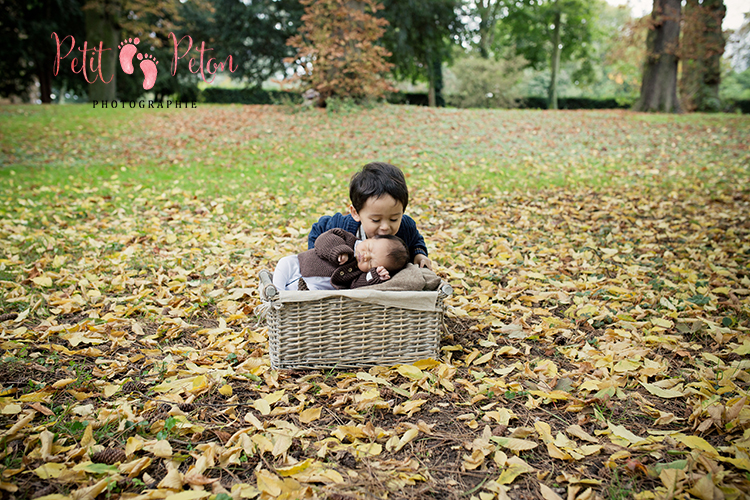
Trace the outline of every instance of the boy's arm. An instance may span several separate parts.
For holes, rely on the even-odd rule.
[[[428,256],[426,245],[423,238],[417,229],[415,221],[406,215],[403,215],[401,227],[397,235],[403,239],[409,249],[412,262],[420,267],[426,267],[432,270],[431,262]]]
[[[308,249],[312,249],[315,247],[315,243],[318,237],[330,228],[328,226],[333,216],[322,216],[318,221],[312,225],[310,232],[308,236]]]

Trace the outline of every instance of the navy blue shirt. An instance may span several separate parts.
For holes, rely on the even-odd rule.
[[[313,224],[308,237],[308,249],[314,248],[315,240],[324,232],[334,228],[340,228],[355,235],[357,235],[361,223],[354,220],[351,214],[344,215],[337,213],[332,216],[322,216],[317,223]],[[417,229],[415,221],[406,215],[403,215],[400,227],[396,235],[404,241],[409,250],[412,263],[417,254],[429,255],[423,238]]]

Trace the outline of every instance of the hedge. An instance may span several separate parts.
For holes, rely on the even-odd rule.
[[[251,88],[239,89],[214,88],[210,87],[205,89],[201,92],[201,101],[207,103],[225,103],[248,104],[277,104],[286,102],[301,103],[302,99],[301,95],[297,92],[275,91],[265,90],[257,87]]]

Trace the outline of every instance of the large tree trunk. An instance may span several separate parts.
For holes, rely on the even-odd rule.
[[[647,39],[647,55],[644,67],[640,98],[633,109],[641,111],[680,112],[680,106],[677,97],[677,79],[678,61],[677,52],[679,40],[680,26],[681,4],[680,0],[654,0],[652,17]]]
[[[719,111],[720,103],[718,92],[720,80],[720,59],[724,51],[725,41],[721,29],[721,25],[726,12],[723,0],[703,0],[702,5],[699,0],[687,0],[684,16],[684,29],[680,54],[682,62],[682,69],[680,83],[681,104],[686,111]]]
[[[442,93],[443,86],[442,63],[442,59],[439,54],[431,53],[428,57],[428,77],[429,81],[428,98],[428,107],[440,107],[446,105]]]
[[[98,48],[100,43],[103,42],[103,47],[111,49],[103,52],[101,73],[106,81],[112,78],[107,84],[98,79],[87,87],[89,100],[110,101],[116,99],[116,81],[117,47],[120,40],[120,34],[117,22],[120,12],[119,2],[107,0],[102,0],[97,2],[89,2],[84,10],[85,17],[87,48]],[[87,59],[87,71],[89,80],[93,80],[99,73],[92,73]]]
[[[551,65],[551,77],[548,95],[548,109],[558,109],[557,96],[557,85],[561,54],[561,21],[562,15],[559,9],[555,12],[553,39],[553,47]],[[556,7],[559,7],[555,1]]]

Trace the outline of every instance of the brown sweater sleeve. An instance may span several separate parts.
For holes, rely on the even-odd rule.
[[[317,238],[315,242],[315,249],[316,255],[320,258],[338,265],[338,256],[342,254],[347,255],[347,261],[351,259],[354,255],[353,245],[356,240],[355,236],[339,228],[334,228],[324,233]]]

